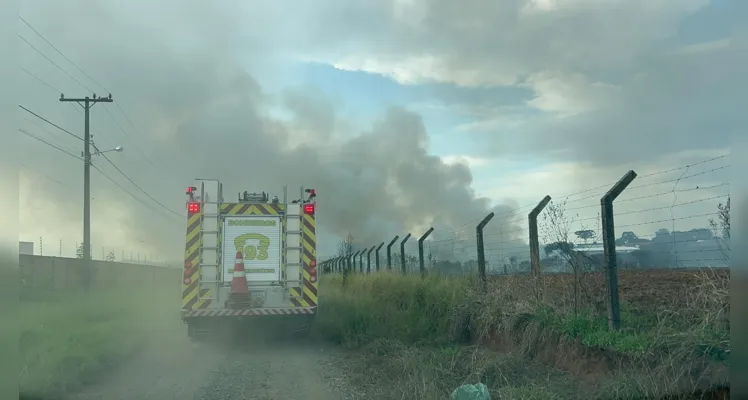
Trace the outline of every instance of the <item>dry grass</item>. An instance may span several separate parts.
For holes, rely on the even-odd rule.
[[[521,357],[510,355],[501,355],[481,346],[450,346],[430,347],[410,346],[398,341],[381,339],[371,342],[352,354],[353,362],[352,378],[367,399],[446,399],[456,387],[463,384],[483,382],[490,388],[495,398],[520,399],[554,399],[575,398],[578,391],[578,385],[568,374],[536,363],[529,363]]]
[[[400,350],[373,357],[370,351],[364,353],[371,363],[392,363],[385,370],[400,372],[378,378],[395,382],[384,398],[399,398],[396,393],[427,394],[443,393],[462,382],[492,379],[483,373],[488,357],[466,358],[468,349],[454,350],[461,357],[447,358],[443,352],[460,343],[481,343],[507,354],[492,353],[502,365],[501,372],[523,368],[508,361],[521,359],[536,371],[553,371],[556,378],[533,383],[495,380],[489,382],[492,393],[511,392],[519,398],[575,398],[570,393],[577,389],[587,398],[608,398],[612,392],[619,398],[654,397],[675,392],[688,393],[717,384],[729,384],[726,375],[730,352],[729,329],[729,273],[721,270],[623,272],[620,279],[623,330],[609,331],[604,308],[599,306],[605,292],[601,276],[592,274],[581,277],[578,297],[572,294],[573,277],[560,275],[544,277],[537,292],[534,281],[528,277],[505,277],[492,279],[485,293],[471,278],[404,277],[391,273],[351,276],[345,286],[339,276],[323,281],[320,314],[317,323],[317,334],[351,346],[389,346]],[[568,372],[572,378],[557,379],[559,371]]]

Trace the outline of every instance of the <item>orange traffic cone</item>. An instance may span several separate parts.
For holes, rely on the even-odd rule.
[[[231,288],[228,299],[228,305],[232,308],[249,308],[251,304],[250,297],[248,290],[248,285],[246,277],[246,272],[244,266],[243,254],[240,250],[236,255]]]

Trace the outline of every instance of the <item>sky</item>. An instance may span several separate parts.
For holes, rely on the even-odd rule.
[[[496,216],[487,228],[490,246],[511,248],[527,242],[527,214],[546,194],[565,207],[569,232],[584,228],[599,231],[599,198],[630,169],[639,174],[616,204],[616,232],[632,230],[648,238],[658,229],[686,230],[705,226],[730,192],[730,140],[746,133],[745,93],[748,88],[748,35],[743,23],[748,12],[735,0],[471,0],[462,2],[413,0],[200,2],[196,1],[39,1],[22,1],[18,30],[20,104],[18,133],[20,240],[41,242],[43,254],[72,256],[82,236],[82,160],[83,111],[77,104],[59,102],[60,92],[69,97],[112,94],[115,102],[96,104],[91,110],[91,129],[96,147],[103,152],[121,145],[125,150],[92,156],[92,251],[95,258],[112,250],[117,257],[179,260],[184,244],[186,187],[199,177],[217,178],[224,182],[226,198],[243,190],[281,193],[283,185],[313,187],[319,192],[319,255],[332,255],[340,239],[349,233],[364,247],[410,232],[416,237],[433,225],[432,246],[471,236],[476,223],[492,210]],[[541,216],[541,242],[559,240],[558,229]]]

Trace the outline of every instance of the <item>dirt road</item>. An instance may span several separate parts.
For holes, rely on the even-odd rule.
[[[262,340],[249,345],[219,345],[189,342],[183,329],[173,335],[156,334],[147,348],[132,360],[103,378],[97,383],[69,398],[73,400],[91,400],[95,399],[124,400],[140,399],[145,400],[187,399],[216,400],[250,399],[263,400],[326,400],[355,398],[342,377],[341,354],[333,347],[302,339]]]

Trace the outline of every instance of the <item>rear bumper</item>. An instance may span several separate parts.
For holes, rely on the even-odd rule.
[[[181,310],[181,315],[182,319],[209,317],[233,317],[256,316],[279,315],[315,315],[317,311],[317,307],[294,307],[292,308],[263,308],[241,309],[211,309],[189,310]]]

